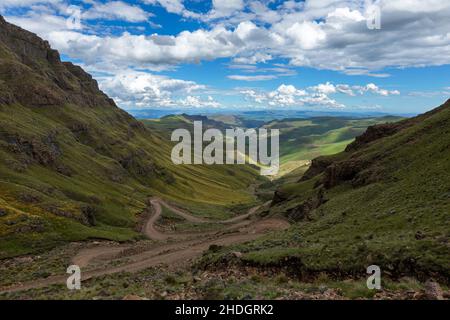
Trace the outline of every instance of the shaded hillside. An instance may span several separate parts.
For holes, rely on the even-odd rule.
[[[224,216],[230,206],[252,203],[254,199],[247,188],[257,180],[257,172],[249,167],[203,166],[190,167],[173,165],[170,159],[171,146],[166,138],[146,128],[139,122],[117,107],[113,101],[100,91],[96,81],[79,67],[67,62],[61,62],[58,52],[50,48],[49,44],[33,34],[6,22],[0,16],[0,257],[20,254],[55,245],[61,242],[91,238],[102,238],[124,240],[138,236],[134,229],[150,195],[159,195],[195,208],[202,208],[201,214],[209,215],[212,211],[217,216]]]
[[[394,277],[405,275],[414,275],[420,278],[435,277],[445,282],[449,280],[450,250],[449,246],[450,228],[450,99],[442,106],[424,115],[396,123],[371,127],[341,154],[315,159],[311,167],[298,182],[284,185],[276,192],[271,209],[263,214],[281,214],[297,224],[284,234],[274,234],[256,242],[230,249],[243,252],[240,263],[264,266],[271,265],[289,269],[296,275],[306,277],[324,272],[335,277],[363,276],[368,265],[378,264],[385,274]],[[207,254],[202,261],[205,265],[226,261],[224,252]]]
[[[267,122],[265,121],[256,119],[252,119],[252,117],[247,117],[244,112],[243,114],[236,115],[238,114],[216,114],[208,115],[208,118],[217,121],[224,123],[229,126],[232,126],[244,128],[257,128],[262,126]]]
[[[145,125],[147,127],[153,131],[158,132],[161,136],[165,137],[170,140],[172,132],[177,129],[185,129],[192,133],[191,134],[193,137],[193,125],[196,120],[202,122],[202,127],[204,131],[212,128],[220,130],[224,133],[226,129],[234,128],[236,126],[229,125],[219,121],[213,120],[206,116],[196,115],[181,114],[179,115],[171,115],[163,117],[159,119],[145,120],[141,120]]]

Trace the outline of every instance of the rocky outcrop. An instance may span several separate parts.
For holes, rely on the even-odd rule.
[[[292,209],[287,212],[287,216],[294,221],[301,221],[309,219],[309,213],[318,208],[329,200],[326,199],[324,188],[320,188],[315,196],[308,199],[298,206]]]
[[[444,104],[439,107],[413,118],[394,123],[389,123],[372,126],[368,127],[365,133],[357,137],[354,142],[348,145],[345,152],[350,152],[358,150],[370,143],[377,140],[393,135],[413,125],[424,121],[428,118],[440,112],[444,109],[450,107],[450,98]]]
[[[29,138],[17,136],[11,136],[6,139],[8,143],[10,151],[27,156],[30,160],[38,163],[45,166],[50,165],[55,163],[58,158],[63,154],[56,140],[56,133],[53,133],[42,139],[36,138]]]
[[[365,133],[355,139],[355,141],[347,146],[346,151],[347,152],[355,151],[372,142],[385,137],[390,136],[398,132],[402,127],[401,123],[395,123],[391,124],[382,124],[368,127]]]
[[[271,206],[274,206],[285,201],[289,199],[289,196],[281,191],[282,190],[276,190],[273,197],[271,204]]]
[[[429,300],[444,300],[444,295],[443,291],[438,283],[432,280],[428,280],[425,284],[425,298]]]
[[[48,42],[43,40],[36,35],[30,32],[8,23],[0,15],[0,49],[8,53],[9,58],[0,58],[0,71],[2,78],[7,79],[6,84],[0,84],[1,97],[0,104],[9,104],[15,100],[25,106],[61,106],[68,103],[83,107],[115,106],[114,102],[99,90],[97,81],[80,67],[68,62],[61,62],[59,53],[51,48]]]
[[[358,159],[349,159],[349,160],[338,162],[332,164],[326,168],[323,180],[323,184],[326,189],[329,189],[340,184],[344,182],[353,181],[358,181],[358,175],[369,165],[364,162]]]
[[[329,157],[320,157],[313,160],[312,160],[310,168],[307,170],[300,180],[301,181],[305,181],[311,179],[316,176],[324,172],[333,162],[333,160]]]
[[[16,102],[14,96],[8,89],[5,83],[1,81],[0,82],[0,106],[5,105],[10,105]]]
[[[64,80],[58,84],[62,87],[68,86],[69,92],[69,100],[73,103],[79,105],[83,105],[91,107],[100,106],[111,106],[116,107],[115,102],[100,90],[97,82],[91,75],[87,73],[80,67],[68,62],[63,62],[62,64],[71,74],[70,78],[71,83],[67,84]]]
[[[86,206],[81,207],[81,221],[84,225],[91,226],[95,226],[96,224],[96,220],[95,216],[96,212],[96,208],[92,206],[88,205],[84,205]]]
[[[37,61],[42,60],[46,60],[54,64],[60,64],[59,55],[57,51],[52,49],[51,48],[48,42],[43,40],[36,35],[19,27],[6,22],[2,16],[0,16],[0,41],[8,47],[20,60],[24,65],[35,66]]]

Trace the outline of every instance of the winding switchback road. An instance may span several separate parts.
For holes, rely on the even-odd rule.
[[[103,245],[81,249],[72,259],[72,263],[81,267],[83,281],[100,276],[122,272],[136,272],[160,265],[166,265],[170,267],[188,265],[194,259],[198,257],[212,245],[226,246],[251,241],[269,232],[289,228],[289,223],[282,218],[250,219],[262,206],[258,206],[251,209],[246,214],[222,221],[216,221],[200,218],[174,206],[159,198],[152,198],[150,201],[152,212],[144,224],[142,231],[148,238],[157,242],[142,250],[136,252],[133,245],[119,245],[115,244]],[[226,226],[220,231],[210,231],[185,234],[175,233],[164,233],[154,226],[162,214],[162,206],[164,206],[187,221],[194,223],[217,223]],[[0,288],[0,292],[13,292],[41,288],[56,284],[65,284],[68,274],[56,275],[24,283],[19,283],[6,288]],[[97,268],[98,263],[103,265]]]

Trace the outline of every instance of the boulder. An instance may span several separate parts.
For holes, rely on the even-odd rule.
[[[443,294],[443,292],[439,284],[436,282],[432,280],[428,280],[425,284],[425,295],[428,300],[442,300],[444,299]]]

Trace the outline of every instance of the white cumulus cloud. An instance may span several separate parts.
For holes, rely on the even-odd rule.
[[[146,72],[129,70],[122,71],[112,76],[99,77],[99,82],[101,89],[111,96],[121,107],[128,109],[134,107],[160,107],[185,106],[207,106],[205,105],[213,106],[215,101],[208,100],[202,101],[200,98],[192,96],[192,93],[205,89],[205,86],[189,81],[174,79],[164,76],[156,75]]]
[[[357,85],[351,86],[347,84],[339,84],[335,85],[329,82],[325,83],[303,89],[290,85],[283,84],[276,89],[268,92],[262,91],[257,91],[253,89],[241,90],[240,93],[248,100],[261,104],[265,104],[276,107],[297,106],[325,107],[328,108],[343,108],[346,106],[329,96],[336,94],[343,94],[354,97],[357,93],[363,95],[368,92],[384,96],[401,94],[396,90],[387,90],[379,87],[372,83],[363,86]]]
[[[149,17],[153,16],[151,13],[147,12],[140,7],[136,5],[131,5],[126,3],[122,1],[110,1],[105,3],[97,2],[92,2],[92,7],[83,13],[81,17],[83,19],[117,19],[132,22],[138,22],[147,21]]]
[[[387,77],[386,72],[376,72],[387,67],[417,67],[450,64],[450,1],[419,0],[379,0],[382,20],[381,30],[371,30],[367,27],[363,0],[307,1],[303,3],[285,3],[272,10],[264,2],[246,1],[214,1],[212,10],[229,14],[228,20],[191,31],[183,31],[176,35],[132,35],[128,33],[113,36],[88,33],[89,26],[74,34],[56,26],[50,18],[40,19],[38,13],[7,18],[12,21],[45,37],[57,48],[74,58],[90,61],[106,60],[112,63],[127,63],[132,66],[141,66],[145,64],[170,65],[222,58],[236,59],[237,63],[259,63],[278,58],[287,58],[292,66],[334,70],[350,75],[368,75],[376,77]],[[86,15],[110,17],[121,15],[123,20],[142,21],[148,14],[137,6],[129,5],[120,10],[124,5],[119,1],[94,6]],[[144,0],[148,3],[162,5],[169,11],[185,16],[187,11],[181,0]],[[263,12],[272,17],[270,23],[253,11]],[[86,42],[92,47],[85,51]],[[193,19],[203,19],[192,14]],[[55,16],[55,21],[61,17]]]

